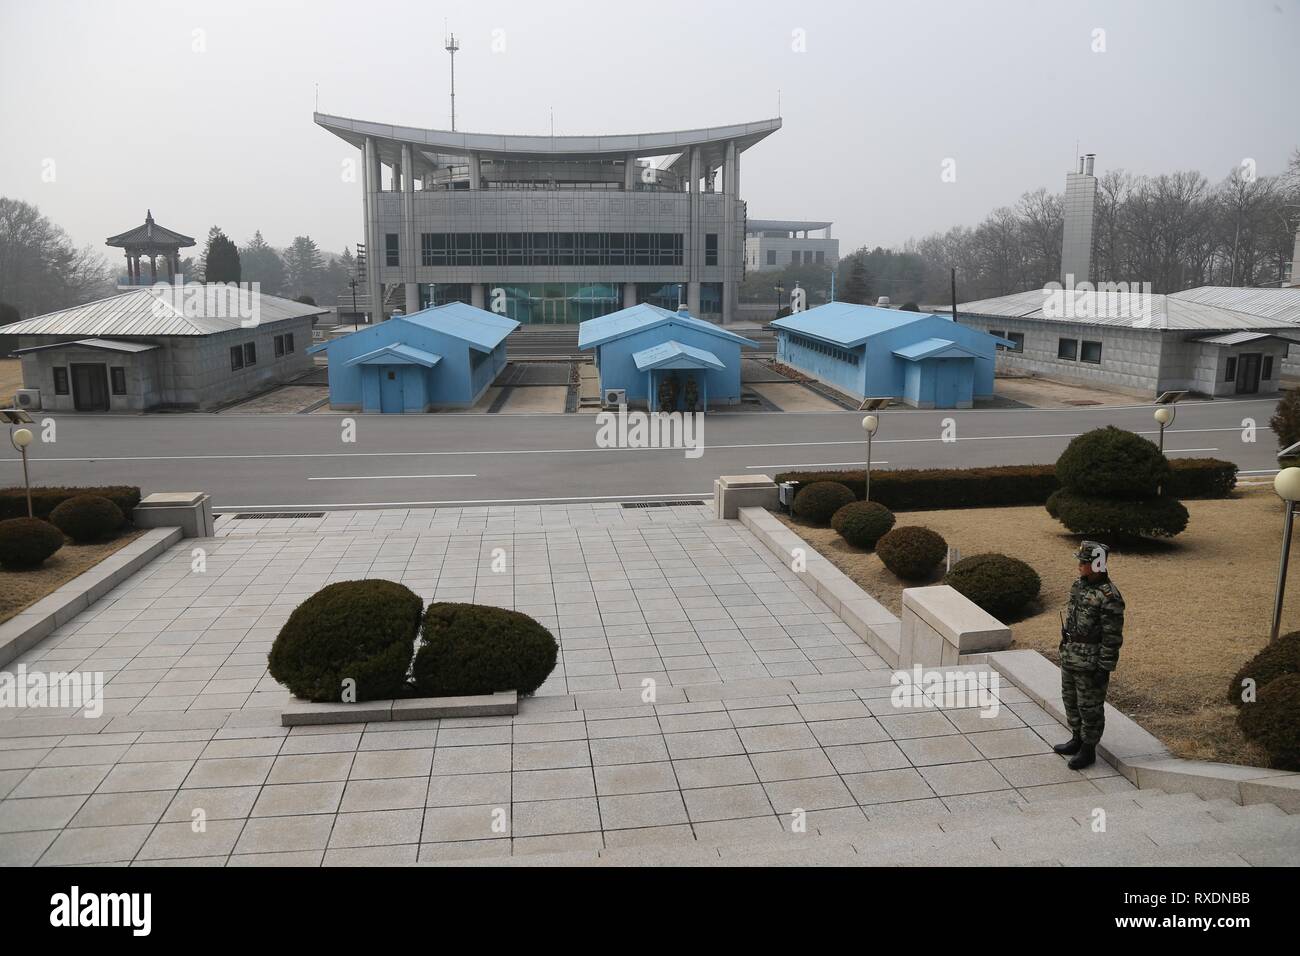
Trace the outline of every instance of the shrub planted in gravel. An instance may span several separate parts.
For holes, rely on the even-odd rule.
[[[981,608],[1002,621],[1020,614],[1023,608],[1037,597],[1041,588],[1041,578],[1034,569],[1019,559],[996,553],[987,553],[966,557],[956,563],[944,578],[944,583],[951,586]]]
[[[1137,500],[1109,499],[1078,495],[1062,489],[1051,496],[1046,505],[1047,511],[1073,533],[1107,538],[1140,537],[1172,537],[1184,531],[1190,517],[1186,507],[1176,499],[1169,497],[1155,497]]]
[[[365,579],[329,584],[297,607],[280,631],[269,654],[269,673],[300,699],[320,702],[345,700],[345,688],[355,686],[355,702],[400,696],[405,691],[423,606],[422,600],[404,585],[380,579]]]
[[[64,534],[58,528],[46,521],[36,518],[19,517],[0,521],[0,565],[9,570],[28,570],[37,568],[64,545]]]
[[[876,552],[886,567],[897,576],[905,580],[919,580],[929,577],[947,555],[947,544],[942,536],[928,528],[917,526],[905,526],[895,528],[880,538],[876,545]]]
[[[1288,674],[1300,673],[1300,631],[1294,631],[1280,636],[1265,646],[1240,668],[1229,683],[1227,694],[1228,701],[1235,705],[1242,705],[1248,685],[1257,693],[1260,688],[1278,677]]]
[[[810,484],[799,490],[795,497],[792,508],[793,515],[797,518],[821,525],[826,525],[840,508],[856,500],[854,493],[846,486],[837,482],[819,481]]]
[[[857,548],[870,549],[874,548],[879,539],[895,525],[895,517],[889,509],[877,502],[855,501],[841,507],[831,517],[831,527],[849,544]]]
[[[1295,771],[1300,770],[1300,674],[1290,673],[1275,678],[1260,688],[1256,702],[1241,705],[1237,721],[1245,736],[1262,747],[1268,753],[1270,765],[1274,769]]]
[[[80,495],[65,500],[50,512],[50,521],[76,543],[88,543],[100,541],[113,537],[124,523],[125,519],[121,510],[113,501],[99,495]]]
[[[421,696],[468,696],[515,690],[521,695],[533,693],[546,679],[555,667],[558,654],[558,643],[547,629],[526,614],[496,607],[461,603],[435,602],[426,611],[423,624],[423,642],[415,656],[413,674],[416,692]]]

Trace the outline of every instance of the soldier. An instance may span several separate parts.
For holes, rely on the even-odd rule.
[[[1056,753],[1071,756],[1068,766],[1072,769],[1081,769],[1095,763],[1095,749],[1104,731],[1104,706],[1110,674],[1116,668],[1123,639],[1124,600],[1107,574],[1108,547],[1101,543],[1084,540],[1076,553],[1079,577],[1072,585],[1068,607],[1061,631],[1060,658],[1063,704],[1072,733],[1070,741],[1052,747]]]

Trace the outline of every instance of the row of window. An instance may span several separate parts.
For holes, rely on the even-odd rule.
[[[111,394],[116,395],[127,395],[126,376],[126,369],[122,367],[109,367]],[[69,372],[67,367],[58,366],[52,368],[55,394],[60,395],[66,395],[70,394]]]
[[[257,363],[256,345],[253,341],[241,345],[231,346],[230,351],[231,371],[238,371],[246,367],[251,367]],[[295,351],[294,337],[292,332],[274,336],[273,345],[274,355],[278,358]]]
[[[638,265],[682,266],[684,259],[684,238],[678,233],[567,232],[553,233],[421,233],[421,266],[613,266]],[[387,233],[385,239],[385,262],[388,267],[399,267],[401,263],[400,240],[397,233]],[[705,265],[716,266],[718,262],[718,233],[705,235]]]
[[[792,333],[787,333],[787,342],[812,352],[829,356],[837,360],[855,366],[859,364],[860,356],[856,351],[846,349],[800,335]]]
[[[1024,333],[1018,332],[1005,332],[998,330],[989,330],[989,334],[1012,341],[1013,345],[1009,346],[998,345],[996,348],[1012,352],[1023,352],[1025,338]]]
[[[824,250],[813,251],[809,250],[790,250],[790,265],[797,265],[824,264],[825,260]],[[766,252],[766,266],[777,266],[777,251],[769,248]]]
[[[1058,358],[1071,361],[1080,361],[1091,364],[1100,364],[1102,360],[1102,343],[1098,341],[1091,341],[1085,340],[1080,344],[1078,339],[1061,337],[1058,341]]]

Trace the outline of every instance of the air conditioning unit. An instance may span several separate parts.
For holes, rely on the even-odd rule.
[[[18,389],[15,394],[15,407],[25,410],[32,411],[41,409],[40,389]]]
[[[620,389],[610,388],[604,390],[604,405],[609,406],[621,406],[626,405],[626,389]]]

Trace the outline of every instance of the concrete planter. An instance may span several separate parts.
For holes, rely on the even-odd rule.
[[[453,697],[435,697],[380,700],[355,703],[313,702],[294,700],[281,716],[281,726],[322,725],[436,719],[444,718],[513,715],[518,714],[519,704],[517,691],[506,691],[488,695]]]

